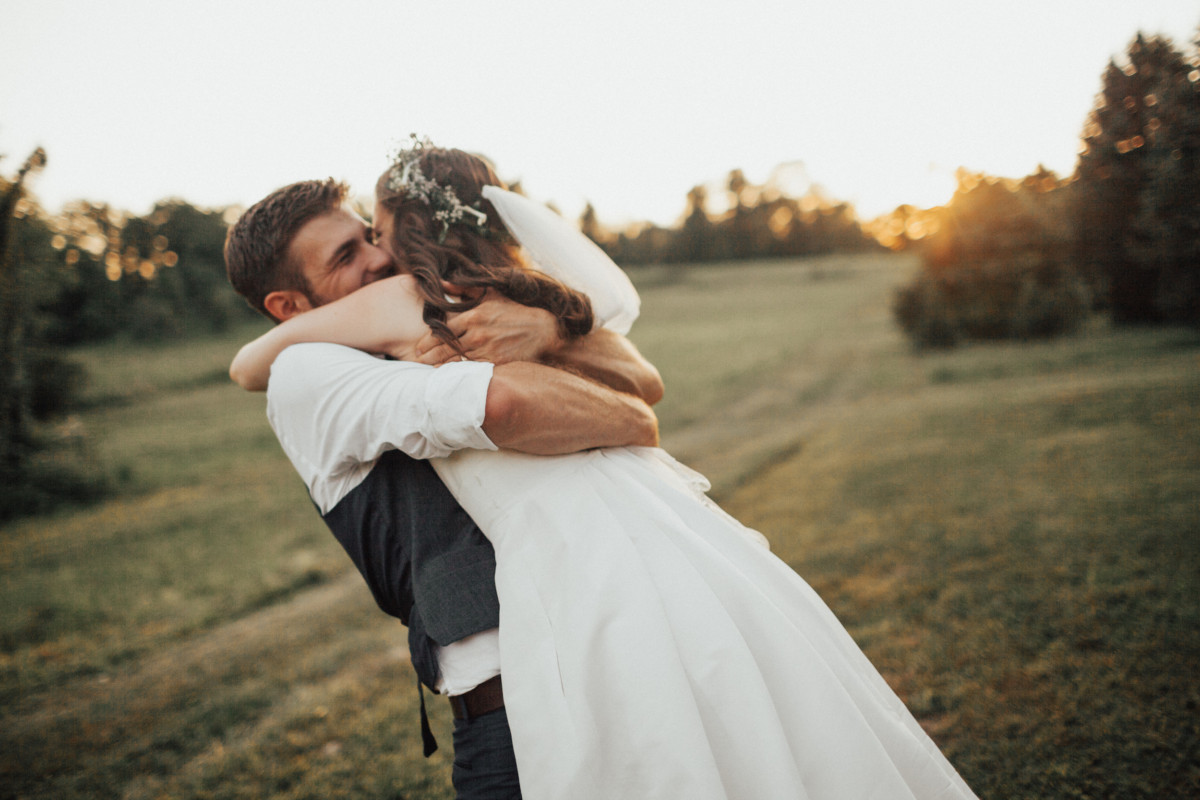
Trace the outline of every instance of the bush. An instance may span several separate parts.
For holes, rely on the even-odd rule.
[[[1011,324],[1011,332],[1016,338],[1027,339],[1049,338],[1074,332],[1090,315],[1093,302],[1092,294],[1083,278],[1072,269],[1057,269],[1046,276],[1028,275],[1024,278],[1016,302]]]
[[[893,312],[901,327],[918,348],[947,348],[956,345],[961,337],[952,317],[952,307],[937,279],[927,272],[922,272],[913,283],[897,289],[893,302]]]
[[[1091,312],[1091,295],[1084,281],[1067,263],[1041,255],[1028,253],[1006,259],[998,258],[951,270],[923,270],[913,283],[898,290],[893,301],[893,312],[902,328],[916,346],[924,348],[951,347],[964,340],[1031,339],[1061,335],[1075,331]]]
[[[19,517],[47,513],[64,507],[89,505],[102,499],[113,490],[113,481],[94,461],[89,451],[87,438],[77,418],[68,417],[54,426],[39,426],[27,444],[25,456],[18,471],[10,470],[7,465],[0,465],[0,479],[5,489],[0,494],[0,523]]]
[[[1018,182],[960,171],[958,189],[948,206],[930,211],[933,233],[915,245],[923,259],[922,271],[912,285],[899,289],[893,301],[893,312],[901,327],[918,347],[949,347],[965,340],[1033,339],[1061,335],[1074,331],[1091,314],[1094,292],[1074,265],[1075,234],[1070,225],[1070,210],[1076,199],[1073,185],[1042,168]]]

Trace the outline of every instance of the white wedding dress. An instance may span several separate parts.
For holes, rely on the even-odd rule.
[[[700,495],[699,477],[656,448],[616,448],[555,457],[467,450],[433,462],[441,478],[496,547],[500,623],[501,671],[522,788],[525,800],[607,798],[751,799],[966,798],[975,797],[810,586],[767,549],[762,539]]]
[[[814,591],[767,548],[765,538],[737,522],[703,495],[708,482],[657,448],[613,448],[555,457],[464,450],[430,463],[496,548],[504,693],[525,800],[647,799],[816,800],[974,798],[973,794]],[[619,300],[629,322],[637,315],[636,293],[617,278]],[[511,231],[514,227],[503,205],[496,203]],[[534,250],[541,263],[552,256]]]

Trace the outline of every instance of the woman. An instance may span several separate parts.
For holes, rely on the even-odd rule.
[[[613,448],[553,457],[465,450],[432,462],[440,477],[495,546],[505,700],[525,798],[653,797],[706,798],[968,798],[974,796],[811,588],[766,549],[762,537],[740,525],[705,497],[706,481],[656,448]],[[626,278],[595,247],[537,205],[505,191],[487,163],[464,153],[420,146],[402,154],[377,185],[376,231],[409,275],[381,282],[302,316],[303,334],[286,322],[240,353],[237,372],[262,381],[275,355],[291,341],[332,341],[410,359],[425,328],[418,315],[452,348],[457,344],[444,319],[490,290],[553,311],[568,337],[590,330],[592,314],[621,330],[636,316],[637,298]],[[585,290],[587,298],[526,267],[517,240],[539,266],[560,271],[565,281]],[[387,312],[371,311],[373,298],[390,292]],[[446,297],[446,283],[458,287],[459,298]]]

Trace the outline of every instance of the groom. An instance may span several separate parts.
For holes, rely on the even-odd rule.
[[[410,654],[420,683],[448,696],[455,716],[453,781],[459,798],[519,798],[516,768],[503,702],[498,643],[499,605],[494,585],[495,557],[490,544],[423,459],[463,448],[507,448],[546,455],[603,446],[657,443],[657,423],[646,401],[656,402],[663,389],[657,372],[622,336],[600,329],[574,341],[563,341],[551,313],[497,297],[453,319],[452,326],[471,359],[430,369],[452,354],[431,337],[421,344],[423,364],[387,361],[337,345],[313,344],[292,346],[275,361],[268,390],[268,417],[282,445],[305,482],[320,514],[362,574],[380,607],[408,625]],[[300,182],[277,190],[246,211],[229,231],[224,253],[230,282],[259,311],[280,322],[397,272],[390,254],[375,244],[371,229],[345,205],[346,186],[328,180]],[[422,729],[427,756],[434,749],[421,696]]]

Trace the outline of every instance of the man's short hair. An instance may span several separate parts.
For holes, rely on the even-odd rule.
[[[294,290],[312,294],[301,265],[289,258],[288,249],[297,232],[310,220],[338,208],[346,200],[348,185],[330,178],[295,183],[276,190],[247,210],[228,231],[224,251],[227,275],[235,290],[260,312],[271,317],[264,305],[265,297],[273,291]]]

